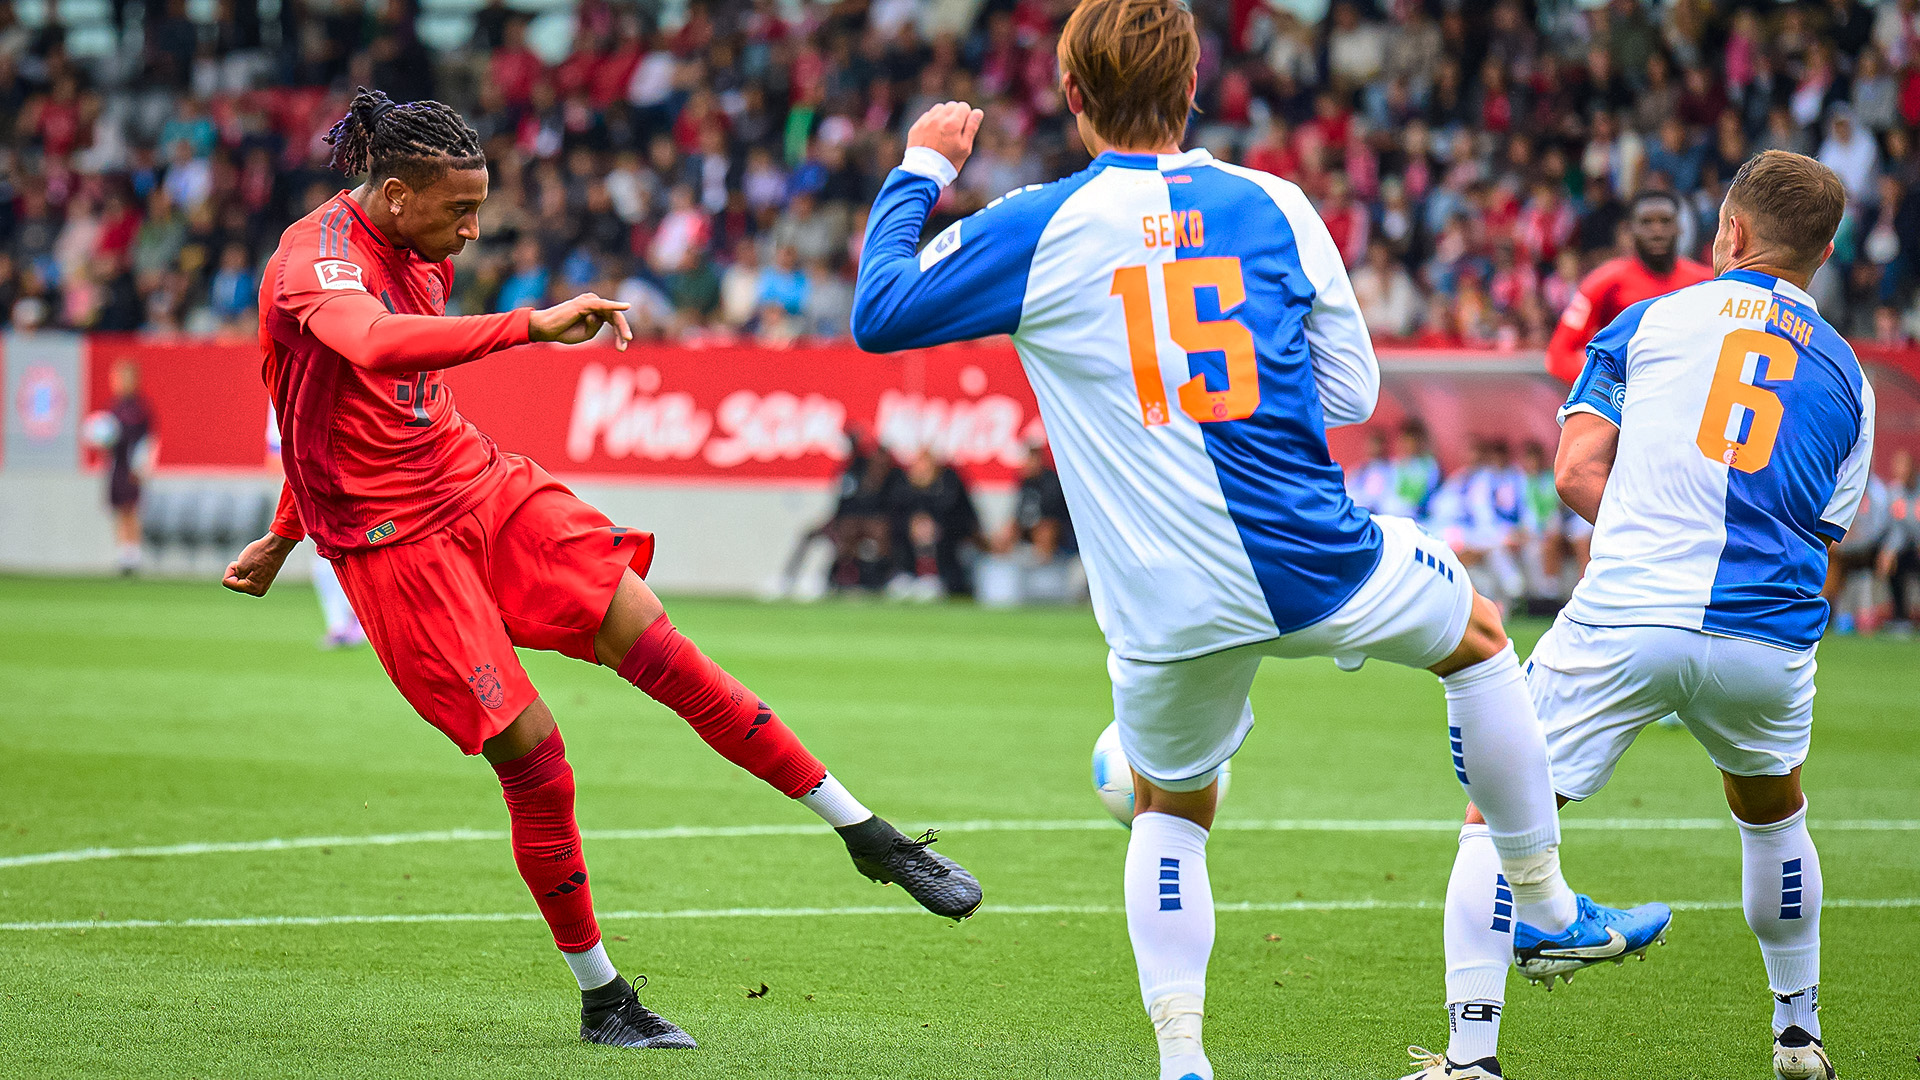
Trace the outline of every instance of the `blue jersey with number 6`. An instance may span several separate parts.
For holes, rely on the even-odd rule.
[[[1072,177],[1011,193],[915,249],[927,216],[954,169],[937,151],[915,147],[887,180],[870,215],[851,326],[864,349],[890,351],[1000,334],[1011,335],[1038,399],[1086,564],[1097,617],[1115,653],[1136,660],[1176,660],[1267,639],[1318,623],[1339,608],[1369,576],[1379,559],[1381,532],[1346,494],[1341,469],[1329,456],[1324,430],[1370,417],[1379,388],[1376,358],[1339,253],[1320,218],[1296,185],[1267,174],[1216,161],[1202,149],[1174,155],[1104,153]]]
[[[1827,571],[1827,542],[1840,540],[1853,521],[1872,465],[1874,395],[1850,346],[1821,318],[1810,295],[1789,282],[1755,271],[1733,270],[1716,279],[1629,307],[1589,344],[1587,365],[1560,414],[1591,413],[1619,427],[1618,448],[1592,537],[1592,560],[1564,613],[1573,621],[1596,626],[1653,625],[1679,627],[1799,649],[1813,645],[1824,633],[1829,608],[1820,595]]]

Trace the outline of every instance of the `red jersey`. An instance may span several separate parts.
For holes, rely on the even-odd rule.
[[[1671,273],[1656,276],[1636,257],[1629,256],[1612,259],[1593,270],[1582,282],[1555,329],[1546,352],[1546,371],[1568,383],[1576,381],[1584,368],[1586,344],[1629,306],[1715,277],[1710,267],[1685,258],[1678,258]]]
[[[259,301],[263,375],[278,417],[286,482],[272,531],[295,541],[310,533],[324,556],[413,540],[438,529],[485,498],[504,478],[495,444],[457,412],[441,371],[529,340],[529,310],[463,318],[443,316],[453,273],[450,261],[431,264],[387,241],[348,192],[343,192],[288,228],[262,276]]]

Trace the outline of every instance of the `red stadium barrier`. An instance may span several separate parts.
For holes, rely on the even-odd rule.
[[[844,453],[838,433],[848,420],[868,426],[903,454],[925,446],[955,463],[977,484],[1011,481],[1025,440],[1040,435],[1037,406],[1012,348],[1003,341],[874,357],[846,344],[773,349],[750,345],[703,348],[641,344],[623,353],[609,348],[524,347],[448,373],[458,408],[506,448],[530,455],[556,473],[603,481],[819,483],[836,474]],[[161,470],[255,472],[272,467],[266,447],[266,398],[260,382],[258,347],[249,341],[173,341],[96,334],[87,340],[88,410],[106,403],[108,371],[121,358],[137,362],[161,426]],[[1461,462],[1477,435],[1555,444],[1553,413],[1565,389],[1543,374],[1539,354],[1382,347],[1382,402],[1368,427],[1335,430],[1330,441],[1336,457],[1349,463],[1360,456],[1367,428],[1392,428],[1411,415],[1425,420],[1444,464]],[[1920,351],[1861,346],[1878,394],[1879,448],[1920,448]]]

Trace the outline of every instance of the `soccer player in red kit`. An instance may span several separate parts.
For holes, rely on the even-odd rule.
[[[1628,227],[1634,254],[1610,259],[1585,276],[1556,327],[1546,351],[1547,372],[1571,385],[1586,367],[1586,344],[1629,306],[1713,278],[1711,267],[1677,255],[1681,203],[1674,194],[1661,190],[1647,190],[1636,195],[1629,210]]]
[[[382,93],[361,90],[330,135],[336,169],[368,178],[288,227],[261,280],[262,371],[280,421],[286,482],[272,529],[228,566],[223,585],[262,596],[299,539],[309,534],[333,565],[383,665],[406,700],[465,753],[484,755],[498,773],[509,812],[514,859],[583,993],[581,1038],[623,1047],[694,1047],[688,1034],[639,1004],[635,986],[619,978],[602,945],[574,814],[574,780],[553,716],[516,659],[515,646],[555,651],[607,667],[680,715],[718,752],[820,815],[846,842],[859,872],[879,882],[900,884],[927,909],[958,920],[978,909],[982,890],[969,872],[873,815],[826,770],[770,708],[679,633],[641,577],[652,558],[652,536],[616,526],[528,459],[501,450],[455,410],[443,370],[530,341],[581,343],[611,324],[622,349],[631,336],[620,303],[585,294],[545,310],[460,317],[443,315],[453,272],[449,258],[477,236],[489,179],[478,137],[452,109],[432,100],[396,105]]]

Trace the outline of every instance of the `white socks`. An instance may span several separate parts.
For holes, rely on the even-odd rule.
[[[1486,825],[1468,824],[1461,829],[1457,856],[1447,889],[1444,928],[1446,960],[1446,991],[1450,1036],[1447,1058],[1462,1066],[1497,1054],[1499,1026],[1507,971],[1513,959],[1514,903]]]
[[[819,816],[830,826],[837,828],[862,823],[875,815],[859,801],[829,772],[817,786],[796,800]]]
[[[1801,810],[1779,822],[1759,826],[1738,820],[1743,852],[1743,900],[1747,922],[1759,940],[1770,987],[1775,995],[1774,1032],[1796,1024],[1818,1039],[1821,1033],[1816,1013],[1819,976],[1819,922],[1822,880],[1818,855],[1805,825],[1806,805]]]
[[[1128,928],[1135,955],[1143,1001],[1159,1040],[1162,1080],[1181,1080],[1189,1074],[1211,1080],[1213,1074],[1200,1042],[1206,970],[1215,936],[1215,916],[1204,855],[1208,832],[1192,821],[1165,813],[1147,812],[1133,818],[1124,876]]]
[[[1549,771],[1545,741],[1510,642],[1493,657],[1443,678],[1448,710],[1449,735],[1457,777],[1488,824],[1491,843],[1499,853],[1521,919],[1551,934],[1564,930],[1577,915],[1574,897],[1560,874],[1557,853],[1559,827]]]
[[[581,990],[592,990],[606,985],[619,976],[607,955],[602,942],[596,942],[592,948],[583,952],[562,952],[563,957],[572,971]]]

